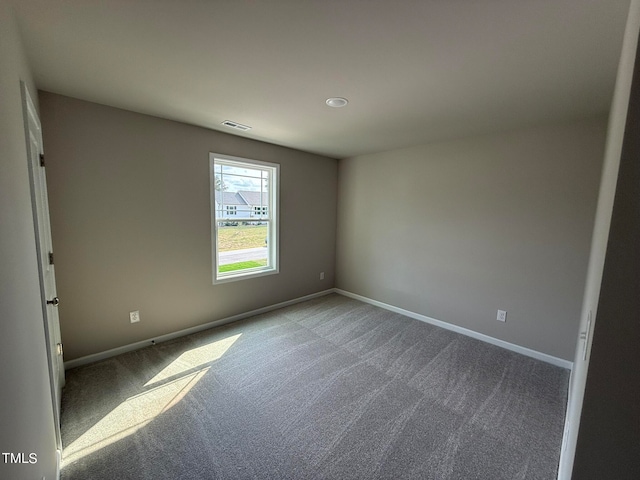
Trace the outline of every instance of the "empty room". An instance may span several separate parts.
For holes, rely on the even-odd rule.
[[[248,479],[619,480],[640,478],[640,324],[638,319],[640,216],[640,84],[637,59],[640,1],[302,0],[0,0],[0,76],[1,348],[0,479]]]

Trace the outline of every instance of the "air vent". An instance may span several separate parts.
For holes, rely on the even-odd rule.
[[[222,125],[232,128],[244,131],[247,131],[251,129],[251,127],[228,120],[222,121]]]

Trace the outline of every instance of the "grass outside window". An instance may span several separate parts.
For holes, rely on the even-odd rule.
[[[218,246],[221,251],[227,251],[263,247],[267,244],[265,242],[268,233],[266,225],[248,225],[246,226],[240,225],[238,226],[223,226],[218,228]]]
[[[229,264],[219,266],[219,270],[221,273],[242,270],[259,267],[265,266],[268,262],[265,260],[255,260],[250,261],[240,262]]]

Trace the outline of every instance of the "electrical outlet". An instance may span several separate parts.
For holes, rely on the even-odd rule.
[[[325,276],[325,273],[324,272],[320,272],[320,280],[324,280]]]
[[[130,321],[131,323],[135,323],[140,322],[140,312],[138,311],[131,311],[130,314]]]
[[[502,322],[506,322],[507,312],[503,310],[498,310],[497,313],[497,320]]]

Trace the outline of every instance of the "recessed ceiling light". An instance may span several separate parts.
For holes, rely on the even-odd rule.
[[[326,104],[331,107],[337,108],[346,106],[348,104],[348,100],[346,98],[338,97],[331,97],[326,100]]]

